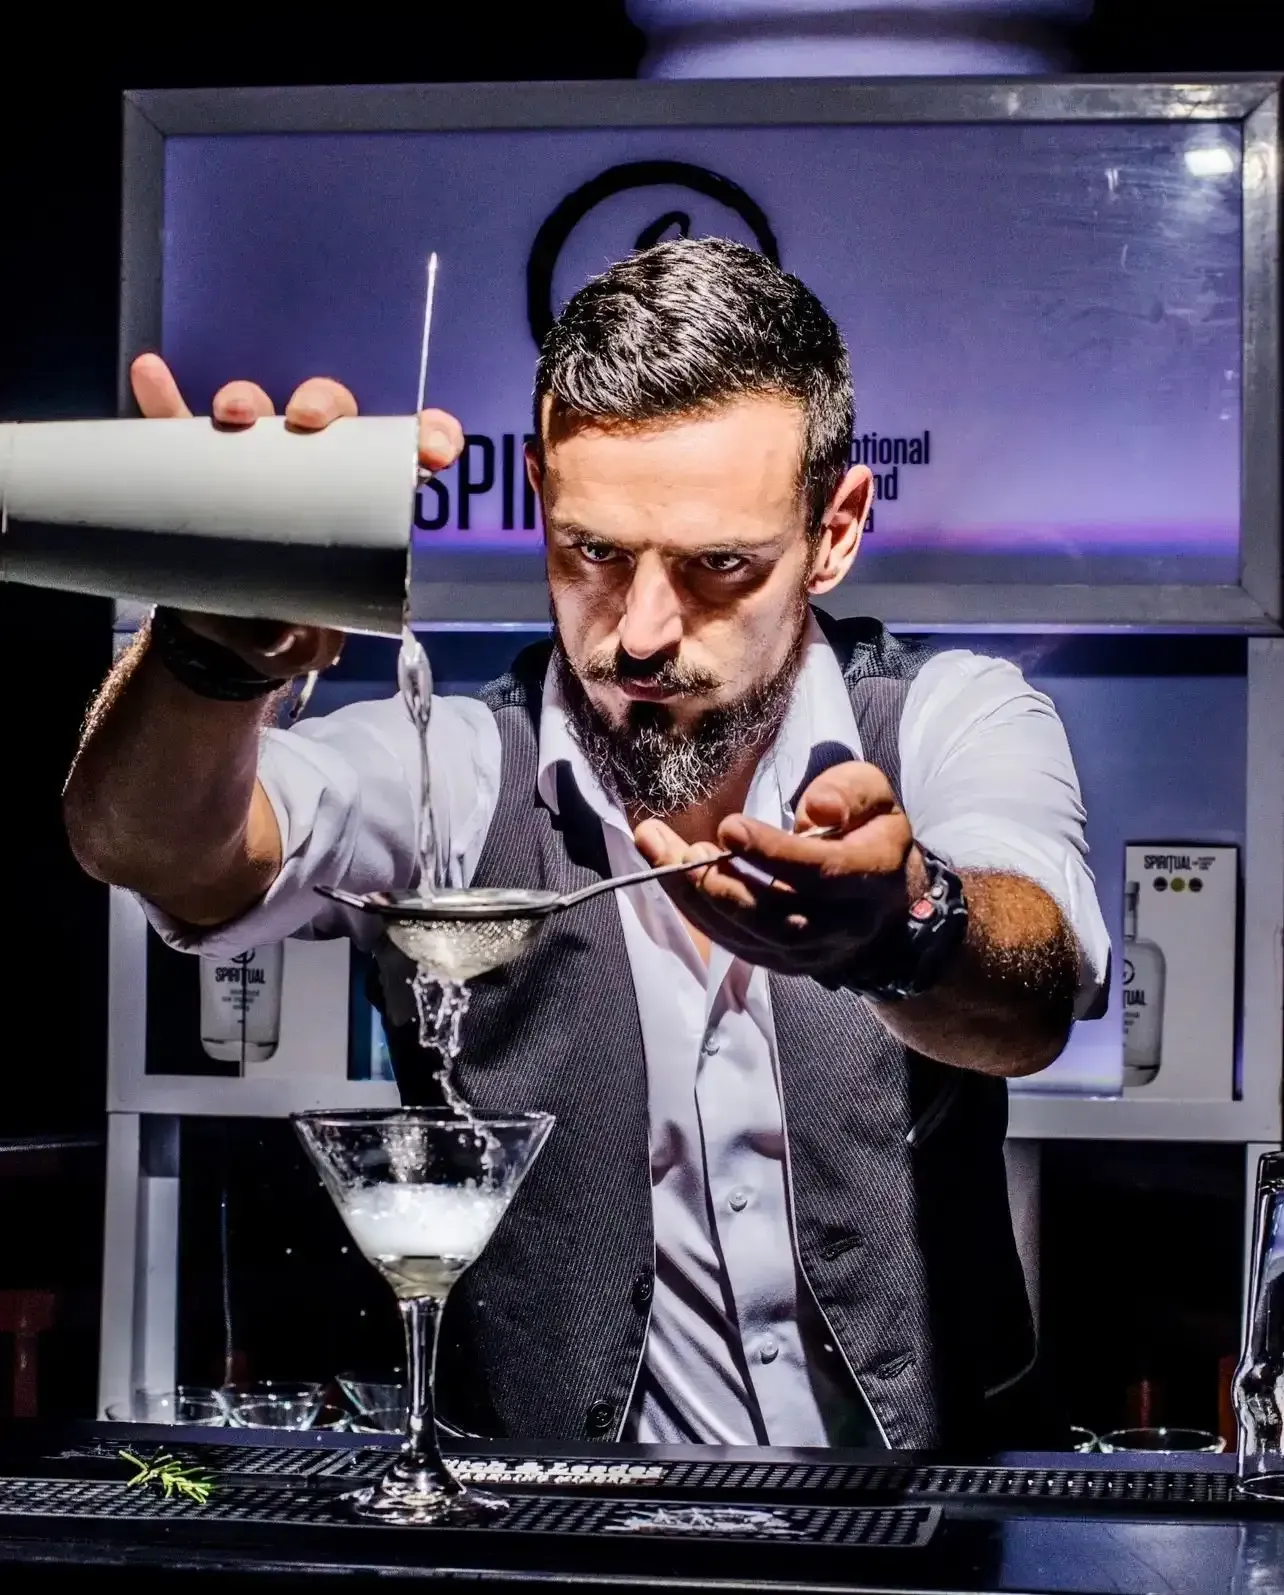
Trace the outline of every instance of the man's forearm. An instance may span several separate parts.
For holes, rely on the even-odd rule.
[[[178,682],[149,650],[145,632],[115,665],[89,713],[82,741],[64,793],[64,815],[73,851],[85,870],[100,879],[141,892],[176,916],[197,923],[216,923],[241,911],[270,885],[280,865],[280,844],[275,821],[257,783],[258,741],[267,706],[262,700],[246,703],[216,701],[200,697]]]
[[[1043,889],[1023,876],[965,869],[962,873],[969,911],[967,936],[946,977],[931,992],[899,1002],[871,1004],[883,1024],[911,1049],[942,1062],[1000,1076],[1022,1076],[1038,1072],[1059,1056],[1069,1036],[1079,976],[1079,945],[1057,904]],[[926,883],[916,853],[911,868],[911,893]]]

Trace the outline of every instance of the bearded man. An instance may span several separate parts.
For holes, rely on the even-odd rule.
[[[528,472],[542,507],[554,632],[476,700],[438,699],[432,712],[429,761],[439,883],[565,889],[652,864],[735,855],[688,874],[602,896],[551,922],[517,962],[475,982],[456,1083],[480,1111],[548,1110],[557,1128],[487,1250],[453,1293],[443,1329],[438,1400],[469,1431],[524,1439],[986,1448],[1048,1442],[1047,1406],[1005,1188],[1006,1079],[1044,1069],[1103,991],[1109,948],[1088,869],[1077,775],[1054,707],[1002,659],[906,647],[873,621],[835,622],[813,607],[853,566],[875,489],[869,469],[849,466],[852,390],[842,335],[812,292],[758,254],[722,240],[675,240],[638,253],[587,284],[566,306],[540,351]],[[103,688],[65,795],[69,836],[88,871],[137,893],[171,945],[221,956],[286,936],[348,936],[369,947],[377,922],[319,898],[317,883],[361,891],[414,889],[418,744],[401,699],[353,705],[286,730],[265,727],[264,701],[291,677],[334,660],[337,634],[159,612]],[[379,997],[404,1102],[431,1101],[435,1071],[417,1043],[404,959],[378,944]],[[310,380],[286,408],[295,426],[318,428],[357,407],[338,382]],[[139,407],[157,417],[188,413],[165,365],[146,356],[133,369]],[[272,412],[263,390],[239,381],[216,396],[213,415],[231,426]],[[454,418],[424,413],[422,462],[441,469],[463,446]]]

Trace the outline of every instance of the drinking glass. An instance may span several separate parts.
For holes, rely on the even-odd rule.
[[[355,1433],[405,1433],[408,1411],[404,1403],[396,1406],[372,1410],[356,1414],[349,1420],[348,1429]]]
[[[350,1371],[337,1376],[336,1383],[357,1414],[390,1408],[405,1408],[407,1401],[407,1388],[404,1383]]]
[[[300,1415],[298,1409],[284,1402],[247,1400],[235,1404],[229,1411],[228,1420],[232,1427],[291,1431],[314,1430],[341,1430],[345,1428],[351,1415],[338,1405],[326,1404],[313,1413]]]
[[[224,1386],[220,1392],[227,1407],[229,1421],[235,1427],[268,1427],[282,1429],[307,1429],[313,1427],[323,1406],[325,1386],[320,1382],[266,1380],[257,1382]]]
[[[296,1129],[359,1249],[387,1280],[396,1295],[406,1334],[409,1395],[406,1438],[397,1460],[379,1482],[346,1498],[357,1515],[399,1525],[481,1521],[507,1509],[507,1502],[465,1486],[446,1467],[437,1442],[432,1387],[440,1316],[452,1286],[482,1251],[552,1129],[553,1117],[543,1113],[465,1116],[446,1109],[393,1112],[306,1113],[293,1116]]]
[[[105,1410],[108,1421],[153,1424],[174,1424],[194,1426],[225,1426],[228,1420],[226,1406],[216,1391],[210,1387],[180,1386],[174,1390],[162,1391],[136,1390],[129,1401],[109,1405]]]
[[[1115,1430],[1102,1435],[1097,1443],[1102,1453],[1129,1452],[1148,1452],[1154,1454],[1219,1453],[1227,1449],[1225,1440],[1210,1432],[1191,1428],[1169,1427],[1156,1427]]]

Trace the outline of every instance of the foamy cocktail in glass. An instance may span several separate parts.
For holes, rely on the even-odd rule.
[[[357,1246],[393,1287],[406,1332],[409,1391],[407,1434],[400,1455],[380,1482],[346,1498],[359,1516],[398,1525],[481,1521],[506,1509],[507,1502],[461,1484],[445,1465],[437,1441],[432,1388],[440,1316],[451,1288],[483,1250],[554,1125],[552,1116],[536,1112],[503,1117],[432,1109],[391,1112],[312,1112],[294,1116],[295,1127]]]

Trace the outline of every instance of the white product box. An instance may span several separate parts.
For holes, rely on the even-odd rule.
[[[1225,1101],[1234,1095],[1238,849],[1232,846],[1160,842],[1128,844],[1125,849],[1125,907],[1122,943],[1116,949],[1122,972],[1124,1095],[1151,1099]]]

